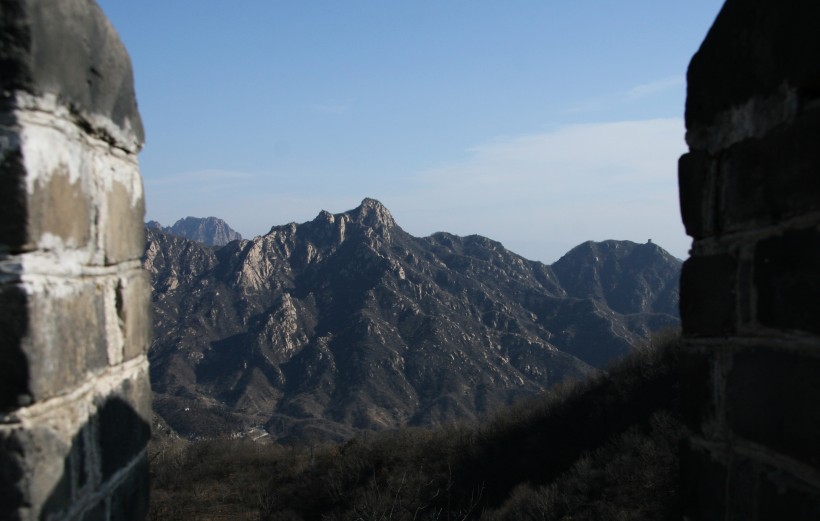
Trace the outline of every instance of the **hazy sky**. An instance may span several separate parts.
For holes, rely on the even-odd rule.
[[[218,216],[247,237],[266,233],[274,225],[311,220],[323,209],[336,213],[356,207],[365,196],[380,199],[406,231],[420,237],[438,231],[489,236],[522,256],[550,263],[583,240],[626,239],[644,243],[649,238],[682,259],[691,244],[680,223],[676,185],[677,158],[685,151],[683,117],[686,68],[722,4],[720,0],[315,0],[219,0],[98,0],[127,45],[134,65],[138,100],[148,139],[139,159],[147,193],[147,217],[169,225],[183,216]]]

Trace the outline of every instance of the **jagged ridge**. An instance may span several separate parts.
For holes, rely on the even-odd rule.
[[[273,227],[265,236],[234,242],[215,250],[149,229],[145,265],[153,274],[156,339],[150,353],[157,409],[171,425],[185,434],[206,434],[264,426],[274,437],[285,440],[309,437],[341,439],[360,429],[385,429],[407,424],[428,425],[472,417],[544,389],[566,377],[580,378],[625,352],[653,330],[676,325],[677,287],[680,262],[655,245],[616,241],[582,244],[552,266],[527,260],[506,250],[501,244],[479,236],[460,237],[442,232],[420,239],[403,232],[380,202],[368,198],[356,209],[336,215],[323,211],[311,222]]]

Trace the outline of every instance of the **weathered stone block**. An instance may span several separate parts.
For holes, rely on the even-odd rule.
[[[105,482],[116,472],[128,464],[146,448],[151,432],[150,388],[147,373],[134,380],[126,380],[114,394],[99,398],[97,420],[97,442],[101,463],[102,477]]]
[[[80,130],[75,127],[76,137],[45,124],[38,125],[17,123],[22,127],[17,136],[5,129],[10,135],[0,135],[1,180],[4,190],[0,194],[3,203],[4,222],[0,230],[2,245],[12,253],[59,248],[85,249],[93,245],[93,223],[95,215],[92,178],[86,170],[85,156],[90,155],[90,148],[71,139],[80,136]]]
[[[816,96],[820,75],[820,46],[816,45],[816,22],[820,17],[820,4],[812,0],[796,0],[788,2],[773,2],[766,0],[727,0],[697,53],[691,60],[687,74],[688,86],[686,108],[686,125],[689,133],[709,126],[720,113],[730,110],[754,97],[767,97],[777,94],[784,84],[795,87],[802,96]]]
[[[728,476],[728,468],[726,464],[714,458],[707,450],[695,446],[687,440],[681,445],[681,502],[683,518],[701,521],[724,521],[725,517],[726,503],[725,493]]]
[[[781,236],[760,241],[755,249],[754,268],[754,281],[757,291],[757,319],[760,324],[774,328],[789,330],[801,330],[820,335],[820,298],[820,269],[820,233],[815,229],[790,231]]]
[[[21,445],[11,432],[0,430],[0,519],[14,519],[17,512],[27,498],[26,490],[22,482],[25,475],[25,455]]]
[[[108,514],[107,503],[106,499],[101,499],[97,504],[83,512],[79,518],[80,521],[114,521],[114,518],[109,518]]]
[[[735,455],[731,460],[728,477],[727,496],[727,519],[738,520],[755,520],[758,508],[757,501],[757,496],[760,478],[761,468],[757,462]]]
[[[63,244],[73,248],[82,248],[87,246],[91,238],[91,228],[93,209],[91,199],[82,185],[82,181],[75,172],[73,181],[67,166],[61,165],[49,175],[38,177],[34,190],[30,195],[28,204],[29,212],[29,240],[38,241],[37,247],[51,248],[50,244],[44,244],[44,240],[53,240],[49,236],[60,239]]]
[[[139,259],[142,255],[145,245],[144,226],[143,222],[145,210],[141,193],[136,197],[124,184],[112,180],[110,189],[105,195],[105,224],[102,230],[106,264],[113,264],[127,260]]]
[[[34,401],[59,395],[85,381],[87,372],[107,367],[107,355],[103,298],[103,288],[92,280],[69,280],[56,278],[27,286],[28,312],[29,327],[28,334],[22,341],[22,350],[26,356],[29,382],[28,386]]]
[[[34,426],[27,429],[18,427],[0,431],[0,446],[4,461],[0,490],[10,501],[3,501],[0,510],[4,515],[3,519],[16,519],[25,510],[32,508],[34,513],[41,514],[37,518],[47,519],[49,514],[56,515],[68,508],[72,503],[72,495],[70,473],[70,440],[64,438],[61,434],[46,426]]]
[[[801,520],[820,519],[820,490],[791,478],[784,473],[773,470],[763,475],[757,493],[757,503],[759,507],[757,520],[777,520],[782,519]],[[742,500],[747,498],[738,498]]]
[[[129,360],[147,353],[152,339],[152,328],[150,298],[151,290],[149,273],[139,270],[120,278],[117,288],[117,312],[124,335],[125,340],[124,351],[124,360]]]
[[[725,254],[691,257],[683,264],[680,285],[681,291],[680,306],[683,334],[693,336],[722,336],[732,334],[736,328],[736,295],[737,261],[735,255]]]
[[[80,0],[64,0],[54,3],[31,0],[0,3],[0,34],[4,35],[0,51],[0,92],[25,91],[35,95],[54,94],[65,104],[86,115],[100,115],[110,120],[125,133],[131,135],[133,143],[120,143],[127,146],[137,146],[143,142],[143,130],[134,94],[132,69],[127,52],[115,31],[95,2]]]
[[[25,193],[25,168],[22,162],[22,155],[19,147],[10,150],[5,147],[1,138],[0,140],[0,249],[7,249],[11,251],[19,251],[28,240],[27,227],[28,201]]]
[[[730,429],[739,436],[820,468],[820,408],[806,405],[820,403],[820,359],[781,349],[749,348],[734,355],[732,366],[727,376],[726,393],[727,419]]]
[[[722,228],[728,231],[742,230],[751,227],[772,224],[789,217],[820,209],[820,178],[817,174],[817,166],[820,162],[820,149],[816,142],[816,136],[820,135],[820,111],[815,110],[797,117],[791,124],[776,129],[762,139],[748,139],[730,148],[722,157],[721,168],[722,176],[725,181],[722,197]]]
[[[14,284],[0,285],[0,348],[0,408],[0,412],[10,411],[31,401],[31,392],[29,386],[29,368],[26,353],[23,347],[23,339],[28,335],[29,319],[26,294],[21,286]]]
[[[714,163],[706,152],[698,151],[693,151],[680,157],[678,165],[678,180],[680,204],[682,218],[687,234],[695,239],[700,239],[713,233],[714,211],[713,207],[714,197]]]
[[[112,494],[110,500],[110,519],[120,521],[141,521],[147,517],[150,491],[149,482],[149,472],[147,458],[142,458],[133,471]]]
[[[703,430],[703,424],[714,419],[716,406],[714,402],[715,390],[713,353],[701,352],[690,349],[686,349],[682,354],[679,364],[679,368],[681,391],[681,413],[685,423],[694,433],[701,434]]]

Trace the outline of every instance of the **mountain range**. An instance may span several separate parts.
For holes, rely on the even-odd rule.
[[[156,413],[174,430],[189,437],[252,432],[281,441],[342,440],[363,431],[389,429],[405,425],[438,425],[479,416],[569,378],[580,379],[602,369],[656,331],[677,326],[680,261],[655,244],[624,241],[585,242],[551,265],[524,259],[489,238],[438,233],[418,239],[402,230],[382,203],[366,198],[358,208],[335,215],[322,210],[313,221],[274,227],[267,234],[248,240],[237,239],[215,248],[216,240],[192,240],[167,233],[160,227],[148,225],[144,265],[152,277],[155,338],[149,354]],[[191,221],[189,229],[206,229]]]

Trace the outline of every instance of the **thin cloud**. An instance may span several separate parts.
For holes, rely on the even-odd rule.
[[[625,102],[633,102],[644,98],[685,84],[685,78],[681,76],[675,76],[662,79],[634,87],[625,93],[622,99]]]
[[[349,112],[352,106],[348,103],[343,104],[311,104],[309,107],[312,111],[320,113],[329,114],[343,114]]]
[[[636,102],[678,87],[685,85],[685,78],[681,76],[673,76],[660,79],[644,84],[637,85],[624,92],[620,92],[581,101],[561,112],[565,114],[584,113],[602,111],[618,106]]]

